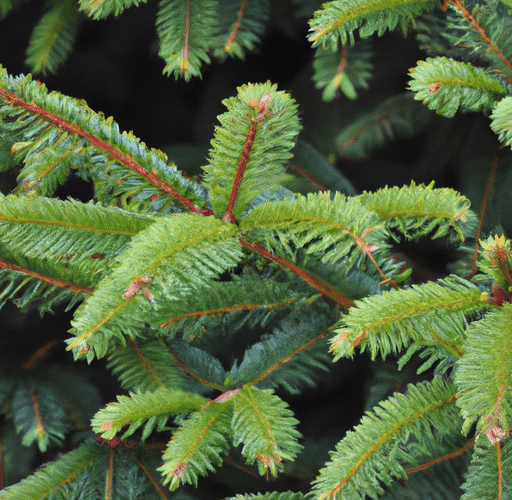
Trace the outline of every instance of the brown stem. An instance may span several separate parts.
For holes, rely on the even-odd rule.
[[[148,171],[131,157],[108,143],[99,139],[75,124],[73,124],[62,118],[40,107],[32,102],[27,102],[4,89],[0,87],[0,96],[6,99],[14,106],[21,107],[41,117],[57,126],[81,137],[89,141],[95,147],[106,152],[113,158],[118,161],[126,167],[136,172],[140,175],[186,207],[191,211],[196,213],[200,213],[200,209],[189,200],[183,196],[171,186],[158,178],[157,174]]]
[[[319,340],[325,337],[329,332],[323,332],[323,333],[315,337],[304,344],[300,346],[291,353],[281,359],[273,365],[251,382],[254,385],[260,382],[274,371],[279,368],[287,362],[291,360],[291,358]]]
[[[466,9],[460,0],[450,0],[452,5],[461,12],[464,17],[468,20],[479,33],[483,39],[509,69],[512,73],[512,65],[504,55],[492,41],[481,26],[477,22],[470,12]]]
[[[450,453],[433,460],[427,462],[416,467],[409,469],[405,471],[407,475],[424,470],[439,463],[453,459],[461,455],[467,451],[474,446],[475,440],[471,439],[466,445],[461,448]]]
[[[245,139],[243,147],[238,164],[226,210],[222,220],[226,222],[234,223],[235,219],[233,214],[233,210],[243,176],[256,135],[258,122],[254,121],[251,125]]]
[[[338,291],[319,277],[308,271],[301,269],[296,265],[269,252],[259,245],[251,243],[241,239],[238,241],[244,246],[250,249],[281,266],[288,269],[319,291],[325,296],[331,299],[346,309],[351,307],[355,304],[352,300],[345,297]]]
[[[95,290],[83,287],[61,280],[42,275],[38,273],[4,261],[0,259],[0,268],[9,269],[35,278],[46,283],[57,286],[61,288],[67,289],[76,293],[83,293],[92,294]]]

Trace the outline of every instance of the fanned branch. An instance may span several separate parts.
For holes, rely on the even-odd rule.
[[[286,93],[276,90],[276,86],[268,82],[264,84],[249,84],[238,88],[238,95],[222,101],[229,110],[218,117],[221,125],[216,127],[208,166],[204,167],[205,176],[204,185],[209,189],[211,202],[217,216],[223,216],[230,222],[238,220],[253,198],[264,191],[271,192],[279,188],[288,177],[284,173],[283,164],[292,156],[290,151],[293,147],[295,138],[300,130],[295,101]]]
[[[371,412],[366,413],[354,431],[349,431],[344,439],[337,444],[336,451],[331,454],[331,461],[320,471],[320,475],[315,479],[313,492],[318,500],[330,498],[341,500],[363,500],[368,497],[375,498],[383,493],[382,483],[389,486],[395,478],[405,478],[406,474],[400,459],[404,454],[399,447],[407,443],[412,437],[420,442],[432,437],[432,427],[441,432],[445,429],[451,429],[453,421],[459,421],[455,401],[454,388],[450,383],[437,378],[430,383],[422,383],[408,386],[407,394],[398,394],[382,402]]]
[[[117,16],[122,13],[125,8],[129,8],[133,5],[137,6],[141,3],[146,3],[147,0],[79,0],[80,9],[84,11],[89,16],[93,17],[93,19],[99,19],[104,18],[111,14]]]
[[[208,401],[204,398],[196,394],[178,390],[170,390],[164,387],[151,391],[130,393],[130,397],[122,395],[117,396],[117,402],[110,403],[93,417],[91,423],[94,431],[107,440],[112,439],[120,429],[129,424],[121,439],[123,439],[133,434],[137,429],[143,425],[142,440],[146,439],[151,433],[155,427],[160,431],[165,425],[170,416],[195,410]]]
[[[443,34],[448,39],[452,46],[457,46],[457,57],[463,57],[467,60],[473,60],[477,58],[487,64],[489,69],[495,69],[510,76],[512,72],[512,65],[510,61],[512,54],[512,40],[511,36],[512,20],[504,3],[498,0],[488,0],[484,3],[476,3],[471,11],[464,5],[469,3],[458,0],[452,0],[450,4],[452,15],[448,17],[448,23]]]
[[[182,483],[189,483],[197,486],[198,477],[207,475],[208,471],[215,471],[214,467],[222,463],[221,454],[227,453],[229,449],[229,439],[231,435],[230,423],[232,416],[232,402],[228,400],[222,403],[212,403],[199,411],[195,412],[174,434],[163,455],[164,463],[159,469],[164,477],[164,484],[169,483],[170,490],[175,490]]]
[[[455,382],[457,386],[457,403],[465,420],[463,429],[466,433],[472,424],[477,420],[477,431],[486,434],[491,442],[510,433],[512,418],[512,392],[511,381],[512,359],[512,346],[510,340],[512,333],[512,305],[505,302],[500,309],[490,313],[480,321],[470,324],[467,333],[467,337],[464,347],[465,352],[464,357],[457,361],[455,376]]]
[[[92,440],[83,444],[77,449],[62,455],[56,462],[49,463],[29,477],[14,485],[0,491],[0,500],[32,500],[49,498],[53,495],[57,498],[62,498],[61,493],[66,491],[67,487],[78,479],[82,473],[92,466],[95,461],[102,456],[105,452],[96,441]]]
[[[292,412],[287,408],[287,404],[274,394],[272,390],[259,390],[250,386],[246,386],[234,396],[234,411],[232,423],[235,446],[243,444],[242,453],[250,464],[257,462],[260,475],[271,473],[275,477],[278,471],[282,469],[282,460],[293,460],[302,447],[298,442],[300,434],[296,429],[297,420],[292,417]]]
[[[7,300],[15,298],[21,308],[43,300],[43,311],[62,301],[72,299],[74,295],[89,295],[100,280],[111,271],[114,260],[125,248],[131,237],[152,224],[154,219],[148,216],[139,215],[113,208],[107,208],[97,205],[43,198],[6,196],[0,196],[0,275],[0,283],[5,285],[0,295],[0,304],[4,304]]]
[[[242,311],[269,310],[286,307],[298,300],[302,296],[287,284],[264,280],[246,273],[243,279],[236,279],[230,282],[215,282],[211,284],[207,294],[195,294],[184,297],[178,302],[166,304],[162,309],[162,315],[166,315],[169,319],[160,325],[165,333],[173,335],[181,329],[186,322],[189,328],[198,319],[205,316],[223,316],[227,314]],[[185,340],[191,340],[185,335]]]
[[[419,61],[416,67],[410,70],[409,75],[413,78],[409,83],[409,89],[415,92],[415,99],[423,101],[429,108],[446,117],[452,117],[460,109],[464,111],[474,111],[489,112],[501,98],[505,97],[506,92],[502,85],[494,78],[489,75],[484,69],[476,67],[469,63],[460,62],[446,57],[437,57],[435,58],[428,58],[424,61]]]
[[[26,62],[34,73],[56,73],[59,66],[63,64],[72,48],[82,18],[78,10],[78,6],[75,0],[59,0],[57,1],[51,1],[50,9],[42,17],[32,33],[30,41],[26,53]]]
[[[188,342],[174,340],[169,343],[170,352],[174,360],[182,370],[194,380],[200,383],[204,386],[221,390],[225,389],[226,372],[219,360],[208,352],[190,345]]]
[[[329,319],[330,314],[320,314],[316,307],[313,313],[305,303],[301,301],[289,316],[282,321],[272,334],[264,335],[260,341],[246,350],[240,365],[235,364],[226,377],[229,381],[228,388],[239,387],[247,383],[258,384],[258,388],[273,388],[282,387],[292,394],[296,394],[303,385],[315,385],[311,372],[328,369],[327,364],[325,339],[327,334],[327,329],[332,323]]]
[[[64,183],[72,169],[78,169],[81,176],[93,178],[97,200],[107,204],[123,203],[134,211],[149,210],[164,212],[186,208],[197,213],[205,203],[204,189],[195,183],[186,179],[166,163],[164,154],[155,150],[149,150],[131,133],[120,133],[118,126],[111,118],[105,119],[103,115],[92,111],[85,103],[56,92],[48,92],[45,85],[32,80],[30,76],[13,78],[0,66],[0,134],[3,140],[12,145],[11,149],[17,160],[26,164],[21,171],[19,193],[35,192],[49,197],[59,184]]]
[[[241,58],[245,58],[245,52],[253,50],[265,28],[265,24],[269,17],[270,5],[270,0],[219,0],[218,5],[218,20],[219,24],[218,29],[219,33],[215,38],[214,44],[218,46],[214,50],[215,57],[222,59],[229,55]]]
[[[486,500],[507,499],[511,498],[512,492],[512,486],[509,480],[512,475],[512,439],[508,439],[502,443],[498,442],[491,446],[482,438],[477,441],[471,464],[466,475],[466,480],[462,486],[465,491],[460,500]]]
[[[307,496],[302,493],[298,492],[289,492],[274,492],[238,495],[234,497],[227,498],[224,500],[305,500]]]
[[[16,431],[22,435],[22,444],[28,446],[36,441],[42,453],[46,451],[50,444],[62,444],[69,425],[69,418],[61,404],[51,390],[34,381],[34,384],[20,384],[14,393],[12,406]]]
[[[410,93],[404,93],[389,98],[380,104],[377,108],[362,116],[342,130],[335,140],[338,153],[341,158],[360,160],[368,158],[371,152],[388,143],[397,137],[410,137],[422,131],[431,120],[431,113],[418,103],[414,101]]]
[[[187,81],[193,76],[201,76],[201,64],[211,62],[208,53],[212,44],[216,29],[216,10],[217,2],[213,0],[160,0],[159,9],[157,17],[157,30],[160,41],[159,55],[167,62],[163,73],[174,74],[176,78],[183,76]]]
[[[377,213],[381,219],[386,220],[391,231],[395,230],[402,234],[408,239],[415,239],[428,235],[434,238],[442,237],[452,232],[456,233],[459,242],[464,241],[464,233],[470,232],[466,229],[476,225],[476,215],[469,209],[470,201],[455,190],[448,188],[434,188],[434,181],[428,185],[416,185],[413,180],[410,186],[386,188],[380,189],[372,193],[364,192],[359,198],[365,207]]]
[[[459,359],[463,353],[462,345],[466,326],[466,316],[490,308],[487,295],[481,293],[479,289],[462,278],[453,277],[416,286],[407,289],[384,291],[382,295],[363,298],[342,318],[341,323],[336,330],[337,335],[331,340],[331,349],[337,361],[340,357],[353,355],[355,347],[360,345],[362,350],[369,349],[373,359],[379,352],[383,358],[415,343],[415,349],[425,346],[436,346],[437,356],[448,357],[452,360]]]
[[[230,238],[236,230],[235,225],[224,223],[215,218],[189,214],[179,214],[172,217],[162,218],[133,238],[129,249],[119,257],[120,264],[107,278],[100,282],[94,294],[87,299],[76,312],[71,332],[76,338],[71,341],[68,349],[76,347],[75,354],[88,349],[88,359],[102,356],[107,352],[109,339],[115,335],[124,341],[124,336],[135,338],[147,322],[156,327],[168,318],[161,313],[160,305],[200,291],[203,286],[223,272],[235,266],[242,256],[241,247],[237,240]]]
[[[354,42],[354,33],[357,28],[360,38],[368,38],[376,32],[379,36],[388,30],[392,30],[399,26],[405,32],[409,23],[413,22],[415,17],[434,8],[438,2],[434,0],[338,0],[325,3],[321,10],[317,11],[310,23],[312,34],[308,36],[310,41],[314,42],[313,46],[321,45],[335,51],[339,38],[344,45],[349,40],[352,45]]]
[[[345,258],[350,268],[361,256],[372,252],[385,241],[384,224],[374,212],[366,208],[357,197],[348,198],[336,192],[331,200],[331,193],[315,193],[305,197],[301,195],[291,196],[282,201],[265,203],[254,208],[246,219],[240,222],[240,229],[251,229],[266,239],[267,245],[274,247],[276,237],[292,256],[297,249],[303,249],[308,254],[322,254],[322,262],[337,262]]]
[[[370,44],[366,41],[361,41],[354,46],[349,48],[348,44],[344,44],[340,50],[336,50],[335,52],[318,47],[315,56],[313,67],[315,72],[313,77],[316,88],[323,89],[322,97],[324,101],[330,101],[335,98],[339,90],[343,92],[345,96],[351,99],[357,98],[356,88],[368,88],[367,80],[371,77],[370,70],[374,67],[370,60],[373,55]]]
[[[118,345],[108,353],[108,367],[117,378],[124,389],[144,391],[150,391],[162,387],[169,389],[177,389],[182,388],[183,378],[182,374],[162,340],[153,339],[138,343],[130,339],[125,346]]]

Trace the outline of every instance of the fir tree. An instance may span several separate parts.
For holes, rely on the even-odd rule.
[[[315,2],[295,2],[299,16],[311,10],[309,40],[316,49],[314,82],[328,101],[341,93],[351,100],[370,84],[372,44],[387,31],[413,32],[428,55],[409,71],[409,96],[395,95],[339,131],[334,145],[340,157],[361,159],[396,136],[412,136],[431,112],[447,117],[475,111],[487,117],[497,144],[479,220],[468,197],[451,188],[416,182],[360,193],[310,145],[298,137],[302,127],[294,96],[273,83],[247,83],[225,100],[200,177],[189,178],[159,149],[150,149],[131,132],[122,132],[115,120],[91,109],[85,102],[50,89],[30,75],[13,76],[0,68],[0,160],[6,180],[15,171],[17,181],[0,195],[0,307],[12,301],[24,311],[37,309],[42,315],[63,306],[74,313],[67,339],[58,345],[91,365],[102,358],[122,388],[115,400],[101,406],[96,387],[79,371],[40,362],[58,342],[47,344],[18,363],[16,370],[0,367],[1,431],[0,500],[77,498],[171,498],[189,485],[199,488],[226,463],[256,477],[309,476],[298,491],[242,492],[234,498],[270,500],[396,498],[508,499],[511,495],[512,361],[512,241],[496,226],[489,231],[483,221],[501,155],[510,159],[512,111],[510,13],[509,1],[462,2],[458,0],[338,0],[319,5]],[[160,1],[155,21],[164,73],[188,80],[199,75],[211,58],[242,57],[256,46],[272,9],[271,1]],[[319,383],[335,362],[365,351],[413,372],[393,391],[381,390],[359,422],[335,446],[318,471],[307,462],[308,440],[289,404],[289,397]],[[33,32],[26,59],[35,72],[55,72],[70,53],[80,22],[120,14],[140,3],[116,0],[68,2],[52,2]],[[405,241],[437,241],[460,250],[451,275],[414,284],[409,266],[400,260],[393,245]],[[17,454],[36,448],[41,452],[59,450],[46,465],[20,481],[5,485]],[[59,199],[56,193],[74,176],[92,185],[92,200]],[[12,6],[4,0],[0,11],[4,16]]]

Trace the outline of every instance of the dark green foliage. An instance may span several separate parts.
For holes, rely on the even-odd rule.
[[[308,93],[296,96],[272,82],[242,84],[226,98],[209,146],[190,178],[159,149],[152,149],[109,117],[27,75],[13,76],[0,66],[0,307],[13,301],[24,313],[66,310],[73,315],[67,338],[54,334],[49,342],[36,328],[18,342],[5,327],[0,380],[0,494],[1,500],[205,498],[211,485],[227,484],[220,495],[236,500],[366,499],[371,498],[507,499],[511,496],[512,368],[512,250],[507,228],[512,136],[511,2],[507,1],[357,0],[272,2],[252,0],[161,0],[152,7],[157,40],[154,50],[165,62],[164,73],[188,81],[201,75],[213,60],[252,58],[268,25],[293,33],[299,24],[317,53],[308,60]],[[48,4],[30,39],[26,60],[35,73],[54,73],[68,59],[81,25],[145,8],[142,0],[55,0]],[[338,166],[363,170],[360,163],[424,133],[431,163],[406,161],[405,181],[360,193]],[[414,34],[425,53],[409,72],[410,81],[393,94],[371,86],[383,63],[375,55],[391,32]],[[468,196],[449,186],[448,173],[439,187],[429,177],[452,161],[458,165],[451,177],[472,178],[475,163],[488,161],[489,187],[478,203],[505,204],[492,232],[475,216]],[[377,367],[364,401],[344,400],[339,387],[365,392],[344,374],[351,359],[366,351]],[[450,265],[420,277],[421,265],[407,255],[410,244],[452,251]],[[444,157],[445,135],[469,136],[465,120],[483,116],[466,149]],[[59,346],[94,375],[90,379],[57,360],[44,359]],[[25,479],[17,481],[13,456],[20,456],[28,470],[33,448],[44,454]],[[92,188],[78,199],[57,199],[72,181]],[[325,114],[314,133],[308,136],[309,100]],[[340,420],[362,407],[367,410],[351,431]],[[498,202],[490,196],[493,179],[503,179]],[[152,99],[149,81],[140,90],[143,107]],[[108,384],[107,401],[100,402],[98,387]],[[2,18],[15,4],[0,0]],[[167,121],[171,124],[185,122],[177,110]],[[186,84],[165,80],[173,92]],[[102,362],[115,382],[97,368]],[[360,102],[356,89],[369,89]],[[339,392],[321,393],[330,384]],[[393,161],[382,160],[383,173]],[[295,404],[301,396],[307,408]],[[345,111],[339,123],[332,118]]]

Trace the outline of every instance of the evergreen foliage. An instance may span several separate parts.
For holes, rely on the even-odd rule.
[[[81,100],[51,90],[30,75],[12,76],[0,66],[0,170],[11,184],[0,193],[0,308],[13,301],[24,313],[37,308],[42,315],[63,306],[73,314],[67,340],[52,341],[21,360],[0,352],[0,500],[131,498],[181,498],[199,498],[194,491],[232,465],[253,478],[301,477],[299,491],[242,492],[231,499],[299,500],[304,499],[424,498],[505,499],[512,495],[512,361],[512,245],[498,225],[489,232],[482,222],[491,187],[484,197],[480,221],[471,209],[470,199],[453,188],[415,182],[358,193],[349,181],[302,138],[298,104],[274,83],[247,83],[222,102],[227,110],[218,117],[207,161],[199,176],[187,177],[161,150],[153,149]],[[485,115],[497,145],[489,180],[495,179],[500,153],[511,163],[512,77],[511,3],[494,0],[337,0],[325,3],[295,0],[297,19],[309,12],[310,42],[316,49],[313,80],[326,101],[357,98],[356,88],[367,88],[374,68],[369,38],[389,31],[414,32],[428,56],[409,71],[409,89],[364,112],[334,135],[333,148],[343,159],[362,159],[397,136],[410,137],[434,119],[429,109],[446,118],[470,112]],[[205,64],[254,50],[273,12],[273,2],[252,0],[161,0],[157,6],[156,31],[165,73],[188,80],[201,74]],[[368,408],[357,426],[331,443],[330,460],[315,464],[309,455],[312,443],[293,409],[293,397],[337,374],[332,363],[366,352],[404,370],[400,375],[378,372]],[[54,0],[34,30],[27,59],[34,72],[54,72],[69,54],[81,19],[104,19],[145,2],[137,0],[80,0],[78,8],[67,0]],[[395,248],[406,242],[433,242],[460,249],[450,274],[413,281],[412,270]],[[75,361],[84,359],[91,365],[102,359],[120,386],[116,400],[101,404],[96,386],[79,372],[42,362],[48,351],[65,342]],[[19,481],[5,481],[15,466],[4,458],[35,445],[41,453],[58,450],[53,461]],[[58,200],[59,191],[74,178],[92,186],[92,201]],[[340,417],[313,407],[318,427]],[[432,482],[432,470],[453,478],[454,492],[446,493],[444,479]],[[2,17],[12,9],[11,1],[0,0]]]

